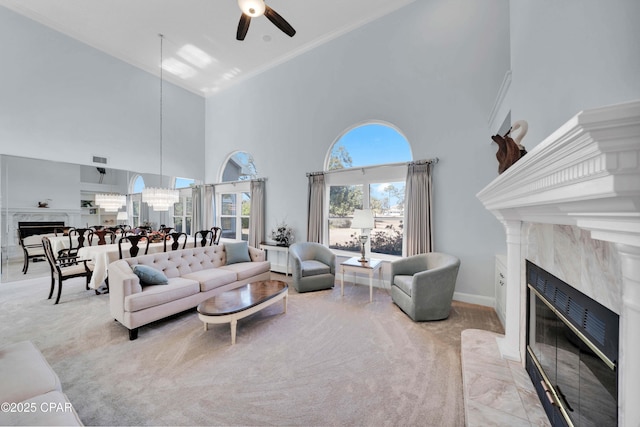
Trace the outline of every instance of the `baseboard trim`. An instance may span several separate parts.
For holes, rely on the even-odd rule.
[[[485,306],[493,308],[495,307],[495,298],[464,293],[458,292],[454,292],[453,299],[457,301],[474,304]]]

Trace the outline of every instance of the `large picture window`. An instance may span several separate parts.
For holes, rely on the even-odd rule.
[[[251,201],[250,188],[250,180],[256,178],[257,173],[253,158],[248,152],[235,152],[227,158],[222,170],[221,183],[216,186],[218,212],[217,223],[222,229],[222,238],[248,241],[249,232]]]
[[[371,209],[374,213],[375,227],[371,232],[368,244],[373,254],[402,255],[404,236],[403,224],[405,195],[406,162],[413,160],[409,145],[404,136],[390,125],[379,123],[367,123],[353,128],[341,136],[333,145],[326,163],[326,170],[336,172],[327,174],[325,180],[328,191],[328,239],[330,248],[358,253],[360,249],[359,237],[362,230],[350,228],[354,209]]]
[[[173,205],[173,214],[174,232],[184,232],[188,235],[192,235],[192,216],[193,212],[192,201],[192,193],[190,188],[180,190],[180,195],[179,202]]]

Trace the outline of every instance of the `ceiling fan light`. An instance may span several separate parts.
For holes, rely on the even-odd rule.
[[[263,0],[238,0],[238,5],[243,13],[253,18],[258,17],[264,14],[266,6]]]

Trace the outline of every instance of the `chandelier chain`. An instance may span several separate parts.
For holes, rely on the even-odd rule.
[[[160,129],[160,188],[163,184],[162,165],[163,167],[163,43],[164,35],[159,33],[160,41],[160,118],[159,123]]]

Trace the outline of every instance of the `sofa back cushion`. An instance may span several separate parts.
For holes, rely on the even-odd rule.
[[[166,277],[170,279],[206,269],[214,268],[223,266],[225,261],[225,254],[222,246],[210,246],[158,253],[126,259],[126,260],[132,268],[136,265],[145,265],[163,272]]]

